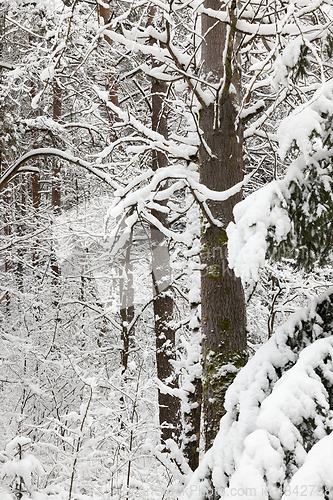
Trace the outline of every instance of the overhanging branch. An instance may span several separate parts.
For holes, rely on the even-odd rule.
[[[5,61],[0,61],[0,68],[2,68],[10,70],[14,70],[15,68],[15,66],[10,63],[9,63]]]
[[[18,159],[6,172],[0,179],[0,191],[6,188],[11,179],[20,173],[33,172],[39,172],[38,168],[24,165],[30,160],[39,157],[56,157],[85,169],[113,188],[118,189],[119,187],[117,183],[111,179],[110,175],[104,172],[92,164],[70,154],[54,148],[42,148],[36,149],[30,151]]]

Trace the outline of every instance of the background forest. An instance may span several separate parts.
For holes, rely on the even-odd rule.
[[[332,453],[333,403],[333,269],[331,264],[332,222],[333,11],[330,1],[235,0],[154,0],[1,0],[0,17],[0,499],[70,500],[103,499],[217,499],[226,496],[253,499],[309,498],[333,499]]]

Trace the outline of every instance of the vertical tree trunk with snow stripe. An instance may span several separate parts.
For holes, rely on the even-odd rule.
[[[54,158],[52,160],[52,186],[51,199],[53,211],[55,215],[60,215],[61,209],[61,188],[60,167],[60,163],[58,159]],[[53,88],[53,121],[59,121],[61,117],[62,107],[62,91],[59,82],[55,80]],[[54,306],[58,307],[58,277],[61,275],[60,270],[54,250],[51,255],[51,267],[54,283]]]
[[[183,416],[185,425],[183,440],[183,452],[189,466],[193,471],[199,466],[199,452],[201,428],[202,388],[202,381],[201,377],[202,373],[200,364],[201,360],[200,352],[201,334],[199,319],[199,302],[191,302],[190,305],[192,319],[197,319],[197,323],[192,326],[192,329],[190,341],[192,349],[196,352],[197,356],[193,359],[193,351],[191,354],[191,364],[188,368],[187,379],[187,385],[190,384],[190,389],[187,393],[186,404],[187,408],[184,412]]]

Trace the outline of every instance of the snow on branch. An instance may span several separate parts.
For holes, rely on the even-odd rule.
[[[143,136],[131,137],[132,142],[139,141],[144,142],[148,145],[150,149],[159,150],[168,154],[175,158],[190,160],[191,157],[197,153],[197,146],[184,143],[180,145],[176,144],[176,142],[172,140],[168,140],[161,134],[146,126],[132,115],[129,111],[125,111],[109,100],[109,96],[106,91],[102,91],[94,84],[93,89],[101,100],[105,102],[106,106],[114,113],[117,115],[122,122],[119,126],[132,126],[134,130]],[[132,146],[132,151],[138,151],[137,147]],[[146,148],[144,145],[142,151],[142,153]]]
[[[53,148],[38,148],[30,151],[18,159],[6,172],[0,179],[0,191],[4,189],[12,178],[16,176],[17,174],[27,172],[39,172],[38,168],[30,166],[26,166],[26,163],[30,160],[41,156],[52,157],[56,157],[81,167],[85,169],[115,189],[119,188],[118,184],[114,181],[112,179],[110,175],[104,172],[97,166],[79,158],[69,153]]]
[[[115,196],[119,199],[114,202],[112,210],[112,216],[117,217],[126,208],[137,203],[140,200],[150,200],[151,196],[164,181],[169,180],[183,180],[193,191],[197,199],[202,202],[207,200],[218,201],[224,201],[233,196],[238,192],[249,182],[253,175],[253,173],[245,176],[243,180],[225,191],[213,191],[197,181],[198,176],[197,172],[188,168],[171,165],[171,166],[158,169],[155,173],[151,170],[146,172],[132,181],[129,185],[116,191]],[[171,186],[169,186],[165,189],[159,190],[156,194],[156,199],[160,200],[169,199]],[[150,183],[139,189],[130,194],[130,191],[143,180],[147,180],[151,176]],[[121,205],[118,204],[121,199]]]
[[[196,202],[200,205],[209,223],[218,227],[222,226],[222,222],[213,218],[206,203],[207,200],[224,201],[239,192],[250,180],[254,173],[245,176],[243,180],[230,188],[222,192],[209,189],[198,181],[198,173],[193,169],[172,165],[157,170],[156,172],[149,170],[133,179],[126,187],[118,189],[115,193],[115,198],[108,212],[107,218],[117,219],[127,213],[132,215],[126,219],[125,228],[120,221],[110,236],[114,253],[125,245],[132,227],[137,221],[139,216],[143,219],[159,229],[167,238],[190,245],[194,236],[187,232],[182,233],[166,228],[151,212],[151,208],[168,213],[175,207],[169,199],[171,195],[187,186]],[[167,205],[160,205],[163,200],[168,200]],[[121,226],[123,227],[121,237],[119,232]],[[115,239],[119,239],[117,243],[113,243]],[[132,214],[134,209],[137,215]],[[168,181],[173,181],[171,185]]]
[[[228,258],[230,267],[234,269],[236,276],[242,277],[244,283],[249,283],[258,281],[260,271],[265,263],[266,255],[268,247],[268,233],[270,228],[274,228],[277,243],[286,237],[291,228],[291,224],[286,209],[286,205],[283,205],[285,185],[282,181],[273,181],[257,191],[253,193],[234,207],[234,213],[235,223],[231,222],[227,228],[228,242]]]
[[[305,268],[314,258],[325,259],[325,249],[322,240],[318,245],[314,234],[310,235],[312,251],[306,249],[308,245],[303,235],[306,231],[300,224],[300,215],[304,214],[303,220],[307,218],[307,232],[311,221],[311,229],[317,233],[320,222],[325,225],[324,234],[330,234],[330,215],[332,211],[332,190],[329,159],[333,156],[331,133],[331,122],[333,114],[333,81],[331,80],[320,87],[306,103],[299,106],[281,122],[277,135],[280,147],[279,152],[282,160],[290,150],[299,151],[299,157],[291,163],[284,178],[273,181],[249,196],[234,208],[234,221],[227,227],[229,264],[234,270],[236,275],[242,277],[244,282],[249,283],[258,280],[260,271],[265,262],[268,250],[272,248],[269,239],[274,242],[275,249],[273,255],[280,251],[279,245],[288,239],[288,244],[302,251],[300,241],[306,254]],[[317,203],[314,213],[309,211],[311,196],[315,196]],[[293,230],[295,234],[294,240],[291,236]],[[322,250],[314,246],[323,246]],[[317,227],[314,225],[317,216]],[[297,203],[297,209],[293,206]]]
[[[302,487],[306,489],[306,496],[313,499],[326,499],[325,492],[333,487],[331,468],[332,460],[331,439],[333,408],[333,347],[332,330],[333,308],[333,288],[312,302],[310,307],[293,314],[285,324],[281,326],[266,344],[261,347],[237,376],[227,392],[225,401],[226,415],[222,418],[219,432],[212,447],[205,456],[182,495],[181,499],[204,500],[213,487],[219,497],[235,496],[235,492],[247,500],[277,500],[291,498],[295,500]]]
[[[10,70],[14,70],[15,68],[15,66],[5,61],[0,61],[0,68],[2,68]]]
[[[299,106],[286,118],[282,121],[278,131],[279,149],[279,153],[282,159],[295,142],[307,163],[311,162],[312,155],[314,151],[322,146],[323,139],[321,137],[325,138],[325,126],[327,122],[327,118],[333,116],[333,79],[324,84],[317,90],[309,101]]]
[[[260,18],[260,22],[251,22],[245,19],[240,18],[237,20],[236,29],[242,33],[248,35],[252,35],[270,37],[275,37],[278,35],[292,35],[296,36],[299,35],[299,29],[293,19],[294,16],[299,17],[305,13],[302,9],[298,14],[293,12],[293,9],[288,9],[286,16],[275,23],[262,23]],[[215,10],[211,8],[206,8],[201,5],[198,9],[199,12],[225,23],[230,23],[229,15],[227,11]],[[313,37],[320,35],[323,30],[323,26],[319,24],[315,25],[312,24],[308,26],[302,26],[302,34],[309,34]],[[315,10],[318,6],[314,3],[311,10]],[[286,22],[289,20],[293,20],[293,22]],[[330,25],[327,22],[327,27]]]

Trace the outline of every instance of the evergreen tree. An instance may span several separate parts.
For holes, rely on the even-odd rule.
[[[216,490],[217,496],[232,495],[248,498],[296,498],[302,493],[311,498],[328,498],[332,485],[332,479],[327,464],[331,463],[330,441],[332,410],[332,344],[333,294],[329,292],[312,302],[310,307],[295,313],[284,325],[280,327],[269,341],[261,347],[237,376],[227,393],[225,406],[227,414],[222,418],[220,429],[213,446],[206,455],[181,498],[189,497],[193,500],[212,498],[212,487]]]

